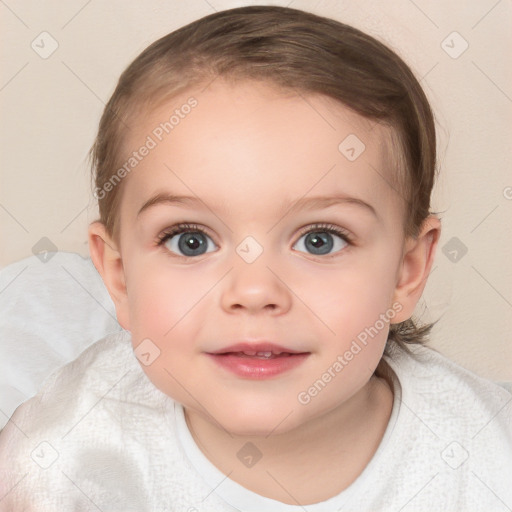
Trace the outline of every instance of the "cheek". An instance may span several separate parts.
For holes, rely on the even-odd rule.
[[[131,284],[129,290],[130,314],[130,329],[132,336],[132,343],[136,356],[138,347],[144,347],[144,352],[149,352],[154,360],[148,365],[142,364],[142,369],[155,386],[178,401],[186,402],[187,396],[182,396],[183,389],[177,382],[186,382],[186,369],[192,367],[197,348],[191,341],[195,339],[202,323],[197,319],[198,304],[208,290],[204,277],[194,278],[192,274],[178,270],[171,272],[162,265],[147,264],[137,267],[144,270],[131,273]]]
[[[160,260],[146,262],[132,269],[131,282],[129,289],[130,329],[134,346],[147,337],[156,344],[161,352],[161,360],[170,363],[184,364],[188,357],[192,356],[195,346],[193,341],[199,339],[206,315],[205,309],[211,310],[211,292],[220,278],[216,273],[185,266],[172,268]]]
[[[148,337],[162,338],[190,311],[200,298],[201,291],[192,280],[182,273],[178,272],[167,273],[156,267],[151,268],[148,266],[144,271],[134,279],[130,292],[130,316],[132,331]]]
[[[324,328],[325,335],[313,376],[298,396],[299,404],[310,403],[317,413],[324,412],[331,408],[333,401],[346,400],[363,387],[369,381],[381,359],[388,336],[390,321],[396,313],[392,306],[393,280],[388,262],[376,260],[359,261],[357,267],[341,269],[327,279],[327,275],[322,278],[324,287],[315,286],[304,292],[309,299],[308,305],[330,331]],[[316,384],[319,380],[328,383],[325,388]]]
[[[390,261],[386,261],[382,258],[369,257],[351,260],[346,266],[340,265],[339,270],[333,270],[317,272],[316,276],[309,275],[308,280],[304,282],[304,295],[307,299],[306,303],[317,316],[322,319],[337,335],[345,338],[355,336],[363,329],[371,325],[390,308],[394,290],[394,283],[392,265]]]

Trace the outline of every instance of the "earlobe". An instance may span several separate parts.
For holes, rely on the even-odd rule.
[[[425,287],[434,260],[435,254],[441,231],[441,222],[436,216],[432,215],[425,220],[417,237],[408,239],[405,244],[404,252],[399,272],[397,278],[397,282],[394,294],[394,302],[399,302],[402,306],[402,310],[395,317],[392,323],[399,323],[405,321],[411,317]]]
[[[95,267],[101,276],[110,296],[114,303],[116,309],[117,319],[120,324],[124,329],[129,330],[129,321],[127,292],[125,274],[120,250],[107,232],[105,225],[98,221],[92,223],[89,227],[88,231],[89,249],[91,258]]]

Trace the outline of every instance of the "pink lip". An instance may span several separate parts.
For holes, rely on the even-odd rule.
[[[303,363],[310,354],[309,352],[302,352],[284,347],[276,344],[265,342],[257,343],[243,343],[235,344],[219,350],[207,354],[214,362],[222,368],[229,371],[242,378],[260,380],[270,378],[291,370]],[[260,356],[243,354],[245,352],[251,354],[261,352],[272,352],[271,357],[267,358]]]
[[[292,354],[305,353],[300,351],[291,349],[269,342],[258,342],[254,343],[246,342],[242,342],[211,352],[212,355],[224,354],[232,352],[249,352],[253,351],[258,352],[272,352],[277,354],[280,353],[288,353]]]

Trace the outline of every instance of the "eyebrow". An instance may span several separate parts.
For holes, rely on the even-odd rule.
[[[344,195],[336,195],[332,196],[303,197],[290,204],[286,210],[286,214],[297,210],[304,209],[311,210],[325,208],[339,204],[350,204],[363,208],[378,218],[379,217],[374,207],[368,203],[358,198]],[[204,202],[197,197],[191,196],[179,196],[164,192],[155,195],[146,201],[137,213],[137,218],[146,210],[157,205],[164,204],[172,206],[176,205],[189,206],[201,204],[202,206],[207,208]]]

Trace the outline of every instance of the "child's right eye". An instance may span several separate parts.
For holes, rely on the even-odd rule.
[[[188,224],[182,224],[171,227],[160,234],[157,240],[157,246],[165,245],[168,250],[181,256],[189,257],[200,256],[208,252],[212,252],[216,247],[213,241],[207,234],[205,230],[199,226]]]

